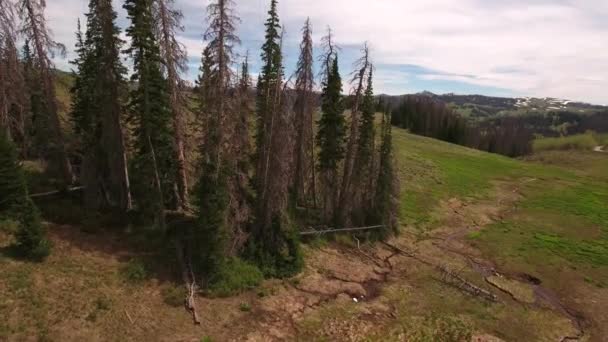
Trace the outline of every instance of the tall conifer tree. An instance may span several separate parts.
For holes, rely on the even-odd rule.
[[[173,158],[173,134],[171,126],[171,112],[166,85],[161,69],[161,60],[159,47],[154,32],[154,20],[152,14],[152,0],[127,0],[124,6],[131,23],[126,32],[131,40],[130,45],[126,51],[132,57],[134,70],[131,80],[135,85],[131,92],[129,106],[130,117],[135,125],[135,153],[133,164],[132,175],[134,190],[138,204],[143,213],[148,217],[157,216],[159,225],[164,228],[164,210],[175,202],[174,196],[176,168]],[[156,189],[151,196],[149,189]]]
[[[374,174],[375,130],[374,126],[375,112],[376,107],[373,90],[373,68],[370,64],[367,80],[367,84],[361,107],[361,116],[355,161],[358,170],[354,176],[354,196],[351,216],[358,216],[357,224],[364,224],[365,218],[361,216],[371,207],[373,198],[373,189],[372,189]]]
[[[340,163],[344,157],[344,153],[345,121],[343,112],[344,110],[341,93],[342,89],[342,84],[341,77],[339,73],[338,58],[336,53],[331,59],[331,67],[324,83],[321,97],[322,101],[322,115],[318,123],[318,129],[316,142],[319,148],[318,165],[323,186],[323,202],[325,219],[327,223],[335,223],[336,218],[335,216],[338,205],[338,199],[339,183],[337,182]]]
[[[282,31],[279,21],[276,0],[272,0],[265,25],[265,41],[262,47],[262,69],[258,79],[256,106],[257,116],[255,161],[256,165],[254,182],[256,194],[256,221],[249,244],[252,254],[267,275],[276,276],[286,276],[298,271],[301,266],[301,257],[296,233],[291,224],[289,215],[287,211],[288,199],[287,195],[290,184],[291,159],[289,154],[293,153],[291,142],[292,130],[289,105],[283,90]]]
[[[90,0],[87,16],[87,28],[85,38],[78,29],[76,51],[78,56],[74,63],[77,69],[74,85],[72,91],[73,96],[72,113],[75,129],[81,140],[83,152],[83,162],[81,174],[82,182],[85,186],[85,205],[93,210],[103,207],[116,207],[125,211],[131,208],[131,198],[126,156],[126,152],[122,126],[123,105],[120,93],[126,89],[124,78],[125,69],[120,60],[119,51],[122,41],[118,38],[119,30],[114,23],[116,15],[109,0]]]
[[[374,223],[381,223],[384,227],[380,232],[380,238],[385,238],[390,235],[398,233],[398,221],[397,212],[399,203],[398,199],[399,193],[399,184],[398,179],[395,174],[392,145],[392,138],[390,112],[385,112],[383,116],[381,132],[381,141],[379,161],[379,167],[376,184],[374,203],[370,220]]]

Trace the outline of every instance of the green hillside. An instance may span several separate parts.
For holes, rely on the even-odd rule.
[[[390,243],[415,250],[420,258],[437,264],[457,266],[462,277],[499,294],[500,303],[487,303],[441,284],[435,270],[409,258],[396,258],[389,277],[380,281],[355,278],[345,290],[337,286],[328,268],[347,270],[345,277],[355,277],[370,260],[355,253],[358,245],[347,236],[336,238],[334,242],[314,242],[305,247],[308,263],[306,271],[293,279],[266,282],[261,287],[230,298],[199,298],[199,313],[205,323],[196,327],[180,304],[181,290],[179,282],[172,281],[171,260],[161,264],[155,256],[165,247],[133,240],[128,232],[99,228],[99,223],[71,225],[48,222],[54,250],[47,262],[36,264],[14,259],[5,247],[10,243],[7,233],[1,233],[0,290],[0,316],[10,318],[0,322],[0,340],[42,339],[67,341],[88,340],[176,340],[196,340],[208,336],[220,341],[256,336],[263,340],[273,340],[274,333],[309,340],[400,340],[400,336],[420,336],[441,339],[445,331],[451,331],[450,336],[491,335],[509,341],[526,340],[550,340],[580,332],[579,325],[592,340],[607,335],[608,279],[608,155],[595,152],[545,151],[521,161],[409,134],[394,128],[395,151],[402,190],[401,207],[402,235]],[[502,292],[489,284],[493,279],[471,267],[466,258],[492,266],[506,281]],[[359,281],[371,298],[358,303],[339,301],[341,290],[350,293]],[[304,297],[310,308],[293,317],[282,308],[299,302]],[[360,246],[370,257],[382,259],[383,245]],[[511,298],[518,290],[523,298],[532,296],[536,304],[522,304]],[[552,300],[533,295],[525,279],[542,282],[534,289]],[[308,288],[316,286],[332,295],[321,295]],[[339,326],[326,331],[327,317]],[[66,210],[65,202],[62,209],[77,214],[78,208]],[[393,314],[383,314],[387,306]],[[356,338],[343,338],[352,332]],[[281,302],[279,310],[272,305]]]

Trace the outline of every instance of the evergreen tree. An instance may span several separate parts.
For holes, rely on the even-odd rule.
[[[373,90],[373,69],[370,65],[367,81],[367,85],[361,107],[361,115],[355,162],[357,168],[357,172],[354,176],[354,204],[352,212],[352,216],[359,216],[355,220],[357,224],[365,224],[363,214],[371,208],[373,197],[374,159],[375,131],[374,127],[375,111],[376,107]]]
[[[258,78],[257,87],[256,109],[257,115],[256,136],[256,157],[258,178],[258,182],[265,181],[263,176],[266,156],[265,153],[268,149],[269,131],[272,120],[270,119],[276,111],[276,104],[280,95],[278,92],[280,90],[283,73],[280,43],[281,38],[280,33],[281,27],[279,21],[277,9],[277,0],[271,0],[271,5],[265,25],[265,41],[262,47],[261,59],[263,64],[261,72]],[[263,186],[258,183],[258,188]]]
[[[344,157],[344,153],[345,121],[343,111],[342,97],[341,93],[342,89],[342,83],[338,65],[338,57],[337,53],[332,59],[326,80],[323,85],[322,94],[322,115],[318,123],[318,129],[316,141],[319,149],[318,162],[318,168],[322,177],[324,196],[324,209],[325,219],[328,223],[335,220],[335,210],[337,207],[339,185],[336,181],[338,177],[339,165]]]
[[[23,255],[33,259],[40,260],[44,258],[49,254],[50,248],[50,244],[46,237],[46,232],[40,221],[39,212],[29,197],[23,172],[18,162],[15,147],[4,132],[0,132],[0,218],[7,218],[15,220],[18,224],[18,228],[15,234],[17,250]]]
[[[73,63],[77,68],[74,85],[72,89],[73,100],[71,113],[75,130],[81,141],[83,160],[81,174],[81,181],[85,187],[84,194],[85,204],[88,208],[97,209],[104,207],[117,207],[125,211],[131,208],[130,182],[129,184],[124,139],[122,129],[122,99],[120,94],[125,88],[124,75],[126,71],[120,60],[119,49],[122,43],[118,37],[119,30],[114,23],[116,16],[109,0],[91,0],[88,5],[86,37],[83,39],[79,24],[76,47],[77,58]]]
[[[159,48],[154,33],[154,20],[152,14],[152,0],[127,0],[124,6],[131,23],[126,32],[131,40],[130,45],[126,51],[133,59],[133,73],[131,80],[135,86],[131,91],[129,106],[130,118],[135,126],[135,150],[132,177],[136,199],[144,217],[152,217],[157,216],[157,223],[164,229],[164,210],[174,201],[175,177],[176,173],[175,163],[173,159],[173,133],[171,127],[171,113],[165,80],[161,70],[161,61]],[[150,195],[149,189],[155,189],[154,194]]]
[[[293,274],[301,268],[302,263],[296,231],[293,226],[288,211],[288,191],[290,180],[292,145],[292,126],[289,112],[292,108],[288,104],[283,89],[283,72],[281,44],[282,39],[276,0],[272,0],[265,26],[265,39],[261,54],[263,66],[258,81],[256,105],[257,116],[255,161],[256,165],[254,182],[256,194],[256,221],[249,240],[249,253],[258,263],[265,275],[281,277]]]
[[[377,177],[374,204],[374,207],[371,215],[371,221],[384,225],[384,229],[380,230],[380,234],[379,238],[385,238],[390,235],[398,233],[398,222],[397,213],[399,202],[398,198],[399,194],[399,187],[398,178],[396,177],[393,162],[392,139],[390,113],[383,113],[381,143],[379,161],[379,172]]]
[[[212,80],[211,69],[213,66],[213,62],[209,46],[206,46],[203,50],[201,58],[201,65],[199,68],[199,74],[196,82],[197,90],[195,96],[195,100],[197,104],[196,117],[197,124],[196,127],[200,129],[200,133],[202,138],[198,146],[207,146],[208,142],[206,141],[208,137],[207,130],[209,126],[209,109],[211,98],[211,92]]]

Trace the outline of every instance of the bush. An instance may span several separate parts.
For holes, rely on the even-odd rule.
[[[50,241],[46,237],[46,231],[40,221],[40,216],[37,209],[31,200],[27,199],[25,203],[21,206],[19,210],[21,214],[19,228],[15,234],[17,250],[23,255],[34,260],[41,261],[49,255],[51,247]]]
[[[183,305],[186,297],[186,289],[182,286],[168,286],[170,287],[163,288],[161,292],[162,297],[164,302],[169,305],[174,307],[178,307]]]
[[[230,258],[224,264],[209,287],[210,294],[221,297],[225,297],[237,294],[249,289],[255,288],[257,286],[263,281],[263,274],[256,266],[237,258]]]
[[[134,283],[138,283],[143,281],[148,278],[148,273],[146,268],[144,264],[140,260],[136,259],[132,259],[124,266],[121,272],[124,278],[129,281]]]
[[[274,217],[269,227],[261,230],[261,234],[254,234],[252,239],[248,241],[246,256],[256,263],[266,277],[279,278],[285,278],[290,277],[298,273],[304,265],[302,252],[300,246],[298,231],[290,219],[289,215],[283,214]]]
[[[26,183],[22,168],[18,162],[16,151],[13,145],[3,132],[0,132],[0,215],[18,222],[18,226],[14,233],[16,241],[16,249],[18,253],[26,257],[39,261],[43,260],[50,253],[50,243],[46,237],[46,232],[40,221],[40,215],[36,207],[29,197]]]

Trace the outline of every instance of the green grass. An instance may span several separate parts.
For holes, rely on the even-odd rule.
[[[547,167],[537,164],[524,162],[495,154],[491,154],[428,138],[409,134],[400,129],[394,129],[395,155],[398,165],[402,188],[402,197],[400,215],[402,220],[406,225],[419,229],[431,227],[434,222],[433,212],[441,201],[454,197],[465,198],[469,197],[482,198],[490,194],[494,187],[494,182],[501,180],[514,180],[535,177],[554,178],[565,177],[572,172],[563,169]]]

